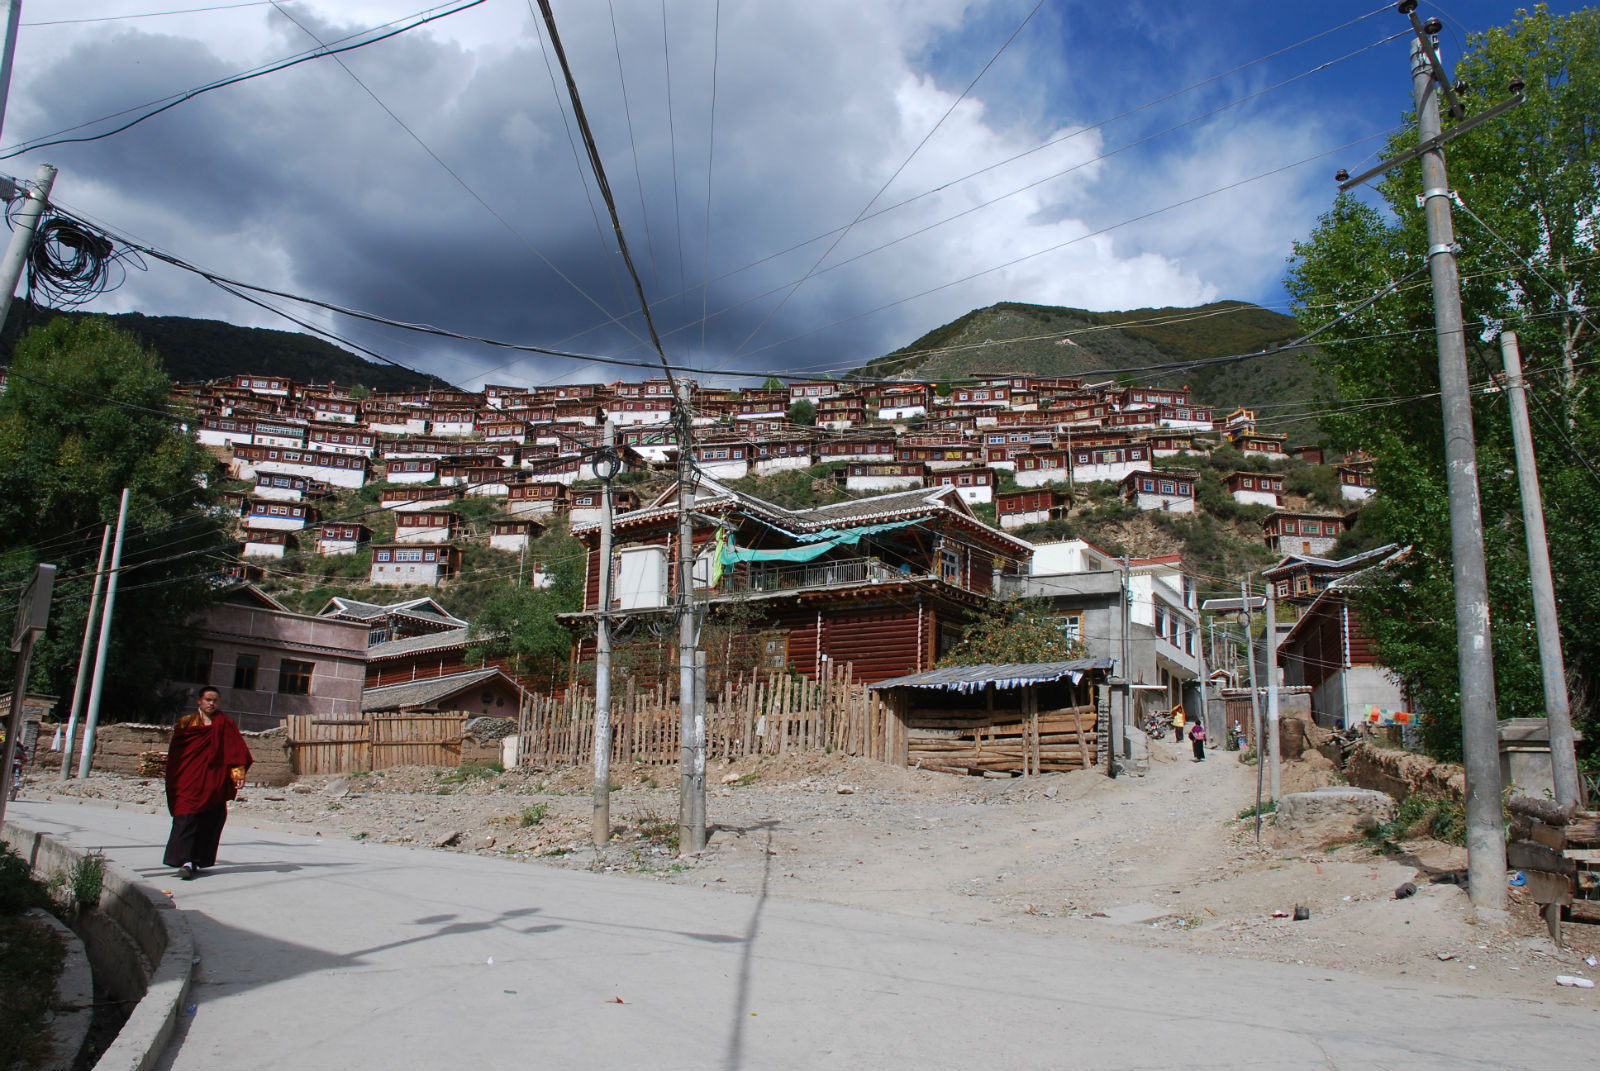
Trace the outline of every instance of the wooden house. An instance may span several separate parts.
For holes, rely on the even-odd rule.
[[[824,437],[817,443],[816,454],[818,462],[875,462],[895,460],[896,442],[892,434],[879,437]]]
[[[940,471],[932,474],[927,485],[931,487],[954,487],[962,499],[969,504],[987,503],[993,501],[996,472],[988,467],[978,466],[967,468]]]
[[[1284,478],[1282,474],[1266,472],[1234,471],[1225,476],[1225,484],[1229,494],[1236,501],[1242,504],[1264,505],[1278,508],[1283,505]]]
[[[310,425],[307,429],[305,444],[308,449],[359,455],[369,458],[376,451],[378,436],[370,430],[337,423],[319,423]]]
[[[601,520],[603,491],[599,488],[569,489],[568,498],[568,516],[572,524],[597,523]],[[628,512],[639,508],[639,498],[633,490],[613,486],[611,494],[613,515]]]
[[[1261,520],[1266,544],[1277,553],[1324,556],[1333,549],[1339,538],[1347,529],[1354,517],[1276,511]]]
[[[369,603],[342,596],[334,596],[318,612],[318,616],[362,623],[368,630],[368,644],[373,645],[391,640],[468,628],[468,622],[456,617],[432,597],[419,597],[386,604]]]
[[[1371,461],[1362,461],[1337,465],[1341,496],[1345,501],[1361,502],[1371,497],[1376,492]]]
[[[415,457],[392,457],[385,461],[384,474],[384,481],[390,484],[427,484],[436,482],[441,461],[436,457],[419,458]]]
[[[410,511],[395,513],[396,526],[394,538],[396,543],[445,543],[453,541],[459,534],[459,515],[448,511]]]
[[[929,472],[926,464],[922,462],[904,462],[888,459],[879,461],[854,461],[847,464],[844,470],[844,482],[847,489],[854,491],[888,491],[927,486]]]
[[[368,527],[359,524],[345,522],[343,523],[326,523],[317,527],[315,538],[315,550],[319,556],[336,556],[356,553],[371,536]]]
[[[375,586],[437,586],[440,581],[454,576],[459,564],[459,550],[448,544],[373,544],[369,583]]]
[[[995,494],[994,499],[998,520],[1000,527],[1007,530],[1066,517],[1072,498],[1063,488],[1042,487],[1033,489]]]
[[[567,509],[570,491],[565,483],[550,481],[536,481],[511,485],[508,490],[506,508],[508,513],[518,518],[535,517],[547,517]]]
[[[537,520],[525,519],[503,519],[492,522],[489,544],[491,548],[512,553],[520,553],[525,550],[531,540],[544,533],[546,526]]]
[[[452,489],[434,486],[400,486],[383,488],[379,494],[379,505],[382,509],[400,512],[435,509],[447,506],[456,500],[456,492]]]
[[[1154,510],[1176,513],[1194,513],[1199,473],[1179,470],[1134,470],[1119,482],[1119,492],[1124,502],[1142,510]]]
[[[741,614],[756,614],[740,643],[758,647],[762,664],[816,677],[829,661],[853,663],[855,679],[870,681],[927,668],[958,641],[962,627],[981,611],[1003,577],[1026,573],[1032,546],[982,524],[953,487],[904,491],[807,510],[788,510],[742,494],[711,478],[703,478],[696,492],[692,553],[694,586],[702,590],[715,618],[719,606],[737,606]],[[670,614],[677,569],[677,513],[669,492],[648,507],[616,518],[613,610],[624,616]],[[572,533],[589,547],[584,613],[571,616],[574,623],[595,613],[599,595],[598,531],[594,525],[580,525]],[[580,661],[588,659],[593,641],[585,639],[577,654]]]
[[[1359,614],[1351,604],[1345,587],[1354,574],[1338,579],[1316,596],[1286,636],[1279,640],[1278,659],[1286,686],[1311,688],[1312,717],[1322,726],[1345,729],[1365,722],[1375,710],[1380,716],[1409,708],[1398,680],[1377,661],[1376,651]]]
[[[266,530],[289,531],[301,531],[318,519],[318,510],[303,502],[285,502],[269,500],[251,500],[241,518],[243,526],[254,532]]]
[[[1261,574],[1267,583],[1273,586],[1273,593],[1279,601],[1303,608],[1339,579],[1369,568],[1396,553],[1400,549],[1395,543],[1387,545],[1339,560],[1294,553],[1289,554]]]
[[[303,476],[346,489],[357,489],[365,485],[368,475],[369,463],[366,457],[326,452],[295,450],[251,444],[234,444],[233,448],[232,474],[238,479],[253,480],[261,472]]]
[[[293,532],[252,529],[244,533],[241,553],[243,557],[273,558],[281,559],[289,552],[297,548],[298,544]]]

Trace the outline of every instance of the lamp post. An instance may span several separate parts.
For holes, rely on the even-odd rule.
[[[603,445],[592,460],[591,467],[602,484],[600,547],[599,600],[597,623],[594,740],[593,746],[594,776],[592,838],[596,848],[602,848],[610,838],[609,770],[612,741],[610,714],[611,686],[611,640],[609,618],[611,599],[613,513],[611,485],[621,466],[621,459],[614,446],[615,424],[609,421],[605,425]]]

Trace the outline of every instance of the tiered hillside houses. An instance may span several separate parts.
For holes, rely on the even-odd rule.
[[[1109,557],[1086,545],[1042,563],[1012,529],[1065,517],[1081,485],[1108,480],[1137,509],[1180,513],[1194,510],[1200,477],[1189,465],[1224,443],[1270,462],[1289,458],[1285,437],[1260,431],[1248,409],[1224,414],[1193,399],[1188,388],[1089,382],[1081,377],[999,374],[968,377],[952,389],[916,381],[794,381],[783,389],[731,389],[690,384],[696,488],[695,577],[713,599],[736,599],[761,610],[752,632],[777,669],[820,675],[830,660],[853,659],[859,681],[932,667],[991,594],[1033,590],[1059,601],[1086,639],[1106,636],[1097,616],[1124,590]],[[591,548],[584,618],[598,609],[600,499],[591,463],[607,422],[614,424],[624,472],[653,470],[670,480],[679,452],[670,384],[662,380],[532,387],[490,384],[477,392],[441,388],[378,394],[246,373],[227,381],[178,386],[176,400],[195,414],[194,434],[248,490],[227,492],[247,557],[371,554],[368,584],[406,588],[433,587],[459,572],[468,540],[516,554],[560,519]],[[1193,588],[1174,559],[1147,559],[1124,565],[1142,651],[1135,676],[1151,703],[1176,703],[1196,671]],[[674,499],[618,486],[613,504],[616,535],[614,610],[644,614],[667,608],[676,568]],[[1284,477],[1257,467],[1227,477],[1233,499],[1278,510],[1263,523],[1263,538],[1282,555],[1326,555],[1350,518],[1283,512]],[[861,498],[808,511],[783,509],[736,489],[735,481],[832,462],[831,479]],[[1354,505],[1371,491],[1371,464],[1358,456],[1340,470],[1341,492]],[[497,504],[497,513],[464,523],[461,502],[481,498]],[[337,494],[379,484],[359,508],[336,508]],[[382,510],[394,520],[393,536],[379,543],[370,516]],[[801,427],[788,420],[791,405],[809,402],[815,422]]]

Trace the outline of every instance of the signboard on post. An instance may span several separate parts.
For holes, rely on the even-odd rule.
[[[57,566],[49,564],[36,564],[32,578],[19,603],[10,649],[18,655],[11,705],[7,718],[3,758],[0,762],[0,821],[4,816],[5,806],[15,788],[14,779],[18,775],[15,763],[30,659],[34,642],[47,626]]]

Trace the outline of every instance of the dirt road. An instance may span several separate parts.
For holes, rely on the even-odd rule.
[[[1529,905],[1516,904],[1503,918],[1479,918],[1458,886],[1429,884],[1425,871],[1465,867],[1464,852],[1429,841],[1407,845],[1404,858],[1375,854],[1365,843],[1275,849],[1236,817],[1253,802],[1256,770],[1225,751],[1192,763],[1188,745],[1155,742],[1147,775],[1116,779],[1081,773],[1003,780],[968,778],[816,754],[710,768],[707,810],[714,831],[699,858],[676,856],[676,770],[614,769],[614,840],[600,853],[589,846],[590,776],[586,770],[468,774],[417,767],[250,791],[230,821],[359,839],[516,856],[542,864],[743,891],[1028,932],[1069,933],[1128,943],[1388,974],[1542,999],[1594,1002],[1596,990],[1555,989],[1556,974],[1600,974],[1585,958],[1600,948],[1600,927],[1569,925],[1569,948],[1556,950]],[[50,795],[96,796],[154,810],[162,808],[159,782],[100,776],[47,789]],[[1285,788],[1310,787],[1308,769],[1290,764]],[[1407,880],[1420,886],[1417,896],[1396,901],[1393,890]],[[1293,921],[1295,906],[1309,908],[1309,920]]]

